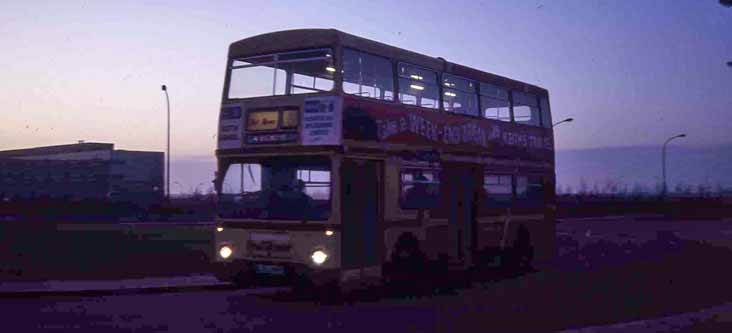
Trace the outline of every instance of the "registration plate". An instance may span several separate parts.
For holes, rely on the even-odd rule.
[[[285,269],[283,266],[275,265],[256,264],[255,269],[256,273],[260,274],[273,275],[284,275],[285,273]]]
[[[257,241],[260,242],[264,241],[277,242],[289,242],[290,238],[288,234],[284,233],[262,233],[254,232],[250,234],[249,239],[253,241]]]

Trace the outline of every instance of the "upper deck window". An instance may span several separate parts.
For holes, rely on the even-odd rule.
[[[483,116],[488,119],[493,119],[507,122],[511,121],[510,107],[508,96],[508,91],[504,89],[491,84],[484,83],[480,83],[481,104]]]
[[[553,123],[552,120],[549,103],[547,98],[543,97],[540,100],[541,115],[542,119],[543,127],[547,128],[551,128]]]
[[[382,100],[393,100],[394,96],[394,89],[393,66],[389,59],[349,49],[344,49],[343,54],[343,89],[344,93]]]
[[[334,84],[333,77],[336,70],[333,65],[332,51],[328,49],[310,50],[278,53],[269,55],[258,56],[239,59],[234,59],[231,64],[228,98],[243,98],[292,94],[312,93],[332,90]]]
[[[513,107],[514,119],[516,123],[534,126],[541,126],[540,112],[536,95],[515,91],[513,91]]]
[[[418,67],[411,64],[399,63],[399,99],[401,103],[415,105],[423,107],[436,109],[439,108],[439,88],[437,84],[437,76],[436,72]]]
[[[446,111],[456,113],[477,116],[479,115],[478,103],[476,91],[476,84],[472,81],[449,74],[443,74],[443,106]]]

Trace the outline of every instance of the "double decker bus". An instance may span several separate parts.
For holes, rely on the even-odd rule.
[[[318,285],[390,280],[401,274],[406,262],[462,272],[498,262],[496,258],[516,263],[543,262],[555,255],[554,197],[555,184],[553,134],[547,89],[330,29],[305,29],[268,33],[233,42],[229,48],[219,121],[215,186],[218,202],[214,243],[219,277],[243,283],[260,276],[305,278]]]

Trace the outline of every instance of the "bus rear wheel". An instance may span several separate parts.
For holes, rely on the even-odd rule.
[[[252,271],[244,269],[240,270],[233,275],[231,280],[234,285],[239,289],[251,287],[255,287],[255,277]]]
[[[435,285],[433,279],[431,265],[424,254],[419,247],[419,240],[411,233],[403,233],[398,239],[395,245],[389,262],[385,263],[383,267],[383,282],[387,294],[397,296],[423,296],[431,294]]]

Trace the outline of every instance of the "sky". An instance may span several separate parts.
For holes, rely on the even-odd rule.
[[[0,150],[75,142],[79,140],[115,143],[118,149],[165,150],[165,98],[159,85],[168,85],[172,112],[172,158],[212,158],[228,45],[236,40],[272,31],[301,28],[332,28],[548,88],[555,120],[573,116],[576,121],[556,127],[556,149],[658,145],[677,132],[690,135],[677,145],[704,146],[732,143],[732,68],[724,64],[732,59],[732,8],[722,7],[717,0],[655,1],[602,1],[580,0],[554,1],[310,1],[4,1],[0,2]]]

